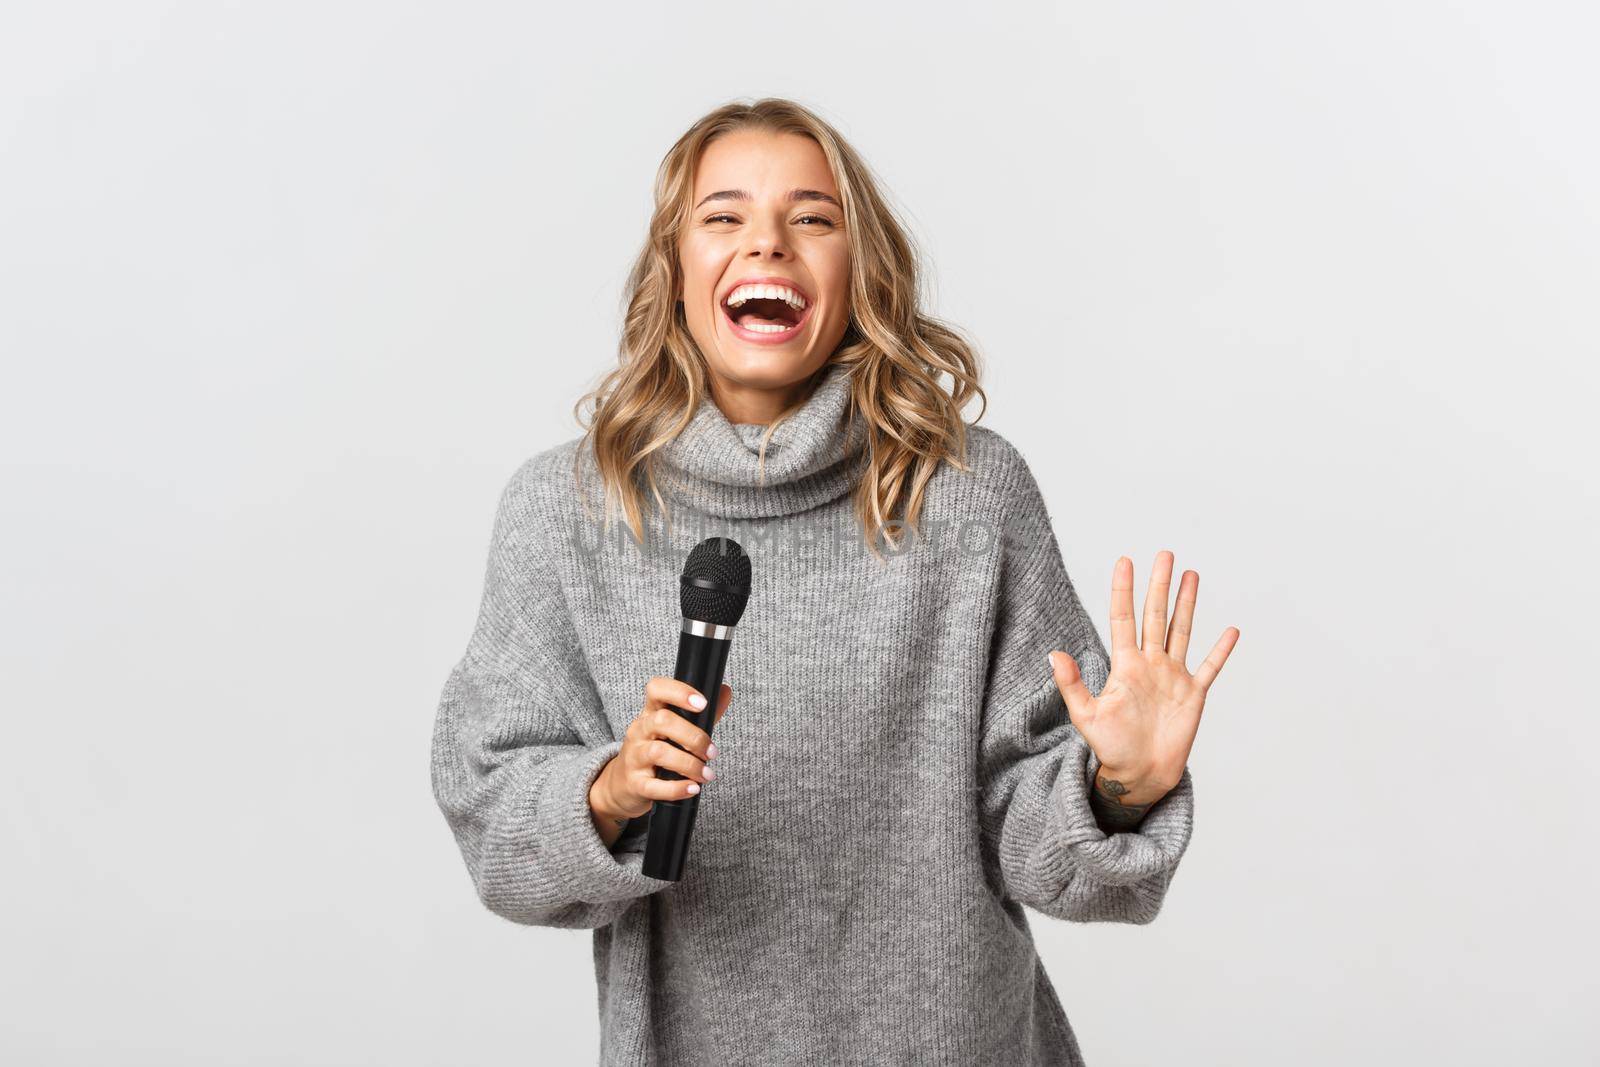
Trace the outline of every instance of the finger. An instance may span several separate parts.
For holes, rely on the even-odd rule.
[[[1197,596],[1199,577],[1196,571],[1185,571],[1181,581],[1174,612],[1167,637],[1166,652],[1181,664],[1186,664],[1187,649],[1191,638],[1193,617]]]
[[[1049,656],[1055,682],[1069,711],[1069,718],[1075,724],[1080,725],[1090,719],[1094,697],[1083,682],[1081,673],[1073,657],[1064,652],[1052,651]]]
[[[1175,560],[1174,554],[1168,550],[1159,551],[1152,568],[1144,609],[1142,633],[1143,649],[1164,648],[1167,636],[1167,611],[1170,592],[1170,582]]]
[[[660,708],[650,713],[647,719],[651,739],[665,740],[703,760],[709,758],[708,749],[711,742],[710,735],[673,708]]]
[[[718,723],[727,710],[731,703],[732,695],[732,690],[730,685],[723,683],[720,688],[718,706],[713,723],[713,728]]]
[[[675,746],[669,741],[659,738],[649,742],[644,754],[648,762],[662,772],[680,775],[700,781],[708,781],[712,776],[702,760],[691,753]]]
[[[647,774],[638,786],[638,795],[650,800],[673,801],[685,799],[698,793],[700,788],[699,783],[687,778],[667,779],[660,779]]]
[[[1205,659],[1193,675],[1203,694],[1207,691],[1224,664],[1237,641],[1240,633],[1236,627],[1230,627],[1219,639]]]
[[[1114,658],[1119,652],[1138,650],[1133,608],[1133,566],[1131,560],[1121,555],[1114,566],[1110,611],[1111,652]]]
[[[684,682],[666,676],[655,676],[647,681],[645,689],[645,711],[651,711],[658,707],[674,707],[693,712],[698,712],[706,707],[706,698],[693,687]]]

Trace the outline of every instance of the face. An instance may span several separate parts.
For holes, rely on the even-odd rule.
[[[847,330],[850,250],[838,191],[820,147],[807,136],[739,130],[716,139],[702,152],[691,197],[692,210],[678,246],[682,278],[680,292],[688,328],[709,366],[715,400],[733,422],[766,424],[796,397],[796,391],[834,352]],[[738,291],[746,280],[791,289],[776,297]],[[726,303],[730,297],[743,301],[731,309]]]

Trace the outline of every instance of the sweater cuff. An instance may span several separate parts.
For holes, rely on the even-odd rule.
[[[589,790],[606,763],[620,752],[622,741],[614,741],[551,765],[538,799],[539,810],[535,832],[551,844],[553,854],[564,858],[560,873],[565,882],[563,897],[593,903],[635,898],[675,884],[669,880],[655,879],[641,873],[643,851],[613,853],[599,837],[588,801]]]
[[[1070,744],[1083,750],[1066,761],[1055,783],[1052,798],[1066,831],[1066,847],[1069,865],[1094,882],[1109,885],[1132,885],[1157,876],[1168,875],[1176,868],[1192,837],[1194,816],[1192,775],[1186,766],[1177,785],[1152,805],[1135,830],[1105,834],[1091,808],[1090,795],[1101,762],[1074,728]]]

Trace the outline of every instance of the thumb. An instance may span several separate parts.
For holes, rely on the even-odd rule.
[[[732,696],[732,690],[730,685],[723,683],[720,687],[719,696],[716,715],[713,721],[713,726],[718,723],[727,709],[731,702]]]
[[[1068,709],[1070,717],[1074,724],[1081,724],[1089,718],[1093,696],[1085,685],[1075,660],[1069,654],[1059,651],[1051,651],[1049,657],[1054,679]]]

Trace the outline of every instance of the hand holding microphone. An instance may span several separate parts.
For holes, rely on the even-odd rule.
[[[708,537],[690,552],[680,579],[679,602],[682,613],[674,680],[686,687],[685,698],[694,693],[719,693],[719,706],[715,713],[703,705],[696,709],[691,699],[669,701],[664,714],[679,716],[695,729],[688,736],[697,741],[702,733],[708,737],[721,713],[722,681],[735,629],[744,613],[751,591],[751,561],[737,542],[727,537]],[[673,800],[657,796],[652,805],[641,872],[648,877],[674,881],[681,880],[700,798],[692,780],[684,785],[670,762],[654,769],[654,774],[675,791]],[[687,752],[691,759],[688,769],[694,771],[701,760]],[[672,747],[670,738],[661,742]]]
[[[673,710],[673,706],[693,709],[698,691],[688,684],[667,676],[650,677],[645,686],[643,707],[625,733],[621,749],[596,778],[591,794],[591,805],[599,815],[616,822],[645,816],[655,800],[681,800],[698,793],[698,784],[709,780],[710,734]],[[732,688],[722,683],[714,722],[719,721],[731,702]],[[656,767],[676,774],[670,779],[656,776]]]
[[[691,551],[680,578],[679,601],[682,617],[674,676],[654,676],[646,682],[644,707],[629,726],[616,756],[606,763],[590,787],[588,800],[597,833],[608,848],[614,844],[629,820],[650,814],[642,873],[649,877],[675,881],[681,879],[698,805],[700,786],[715,776],[706,764],[715,754],[710,734],[731,703],[732,689],[722,682],[735,628],[745,611],[751,588],[751,562],[737,542],[727,537],[706,538]],[[717,708],[707,708],[704,694],[717,692]]]

